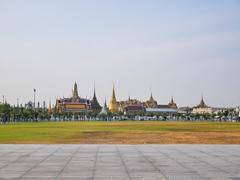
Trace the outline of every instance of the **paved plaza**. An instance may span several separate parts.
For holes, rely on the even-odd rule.
[[[103,180],[153,180],[170,179],[174,180],[179,179],[188,180],[207,179],[225,179],[240,180],[240,145],[14,145],[0,145],[0,179],[5,179],[48,180],[55,179],[86,180],[90,179]]]

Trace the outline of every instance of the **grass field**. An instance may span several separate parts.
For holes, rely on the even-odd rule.
[[[71,143],[75,144],[76,143],[111,144],[154,144],[152,143],[161,144],[171,144],[175,143],[194,144],[240,144],[240,123],[227,123],[205,122],[149,122],[122,121],[118,122],[52,122],[30,123],[20,123],[16,124],[0,125],[0,143],[25,143],[29,144],[34,143],[54,144],[59,143],[59,144],[63,143],[67,144]]]

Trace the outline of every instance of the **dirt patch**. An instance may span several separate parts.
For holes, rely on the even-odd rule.
[[[170,132],[148,133],[138,133],[134,132],[134,133],[125,132],[119,133],[121,132],[101,131],[88,131],[86,132],[78,133],[60,142],[61,143],[75,143],[98,144],[240,144],[240,132],[230,132],[232,133],[226,132]]]

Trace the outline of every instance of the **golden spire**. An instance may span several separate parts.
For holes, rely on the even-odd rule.
[[[109,103],[109,108],[110,112],[114,112],[112,113],[118,112],[118,104],[116,99],[115,90],[114,84],[113,83],[112,97]]]
[[[112,95],[111,102],[116,102],[115,88],[113,83],[113,88]]]

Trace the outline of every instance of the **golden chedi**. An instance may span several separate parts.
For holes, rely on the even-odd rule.
[[[119,108],[118,103],[116,99],[115,90],[114,85],[113,87],[112,96],[110,101],[109,104],[109,111],[113,113],[115,113],[119,111]]]

